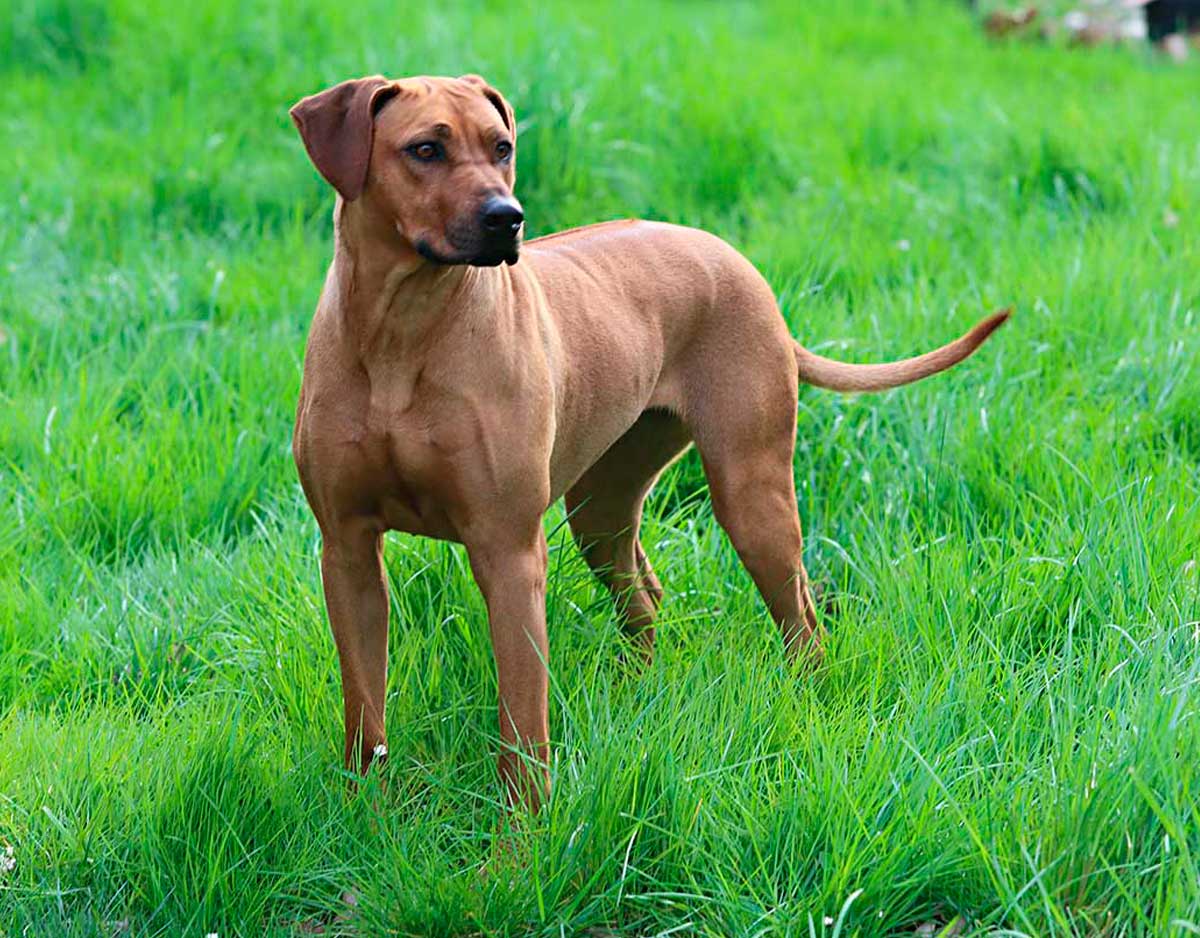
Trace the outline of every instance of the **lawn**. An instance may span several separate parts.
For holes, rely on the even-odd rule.
[[[1190,935],[1200,926],[1200,387],[1200,64],[1174,65],[1146,51],[987,43],[961,2],[404,4],[207,0],[10,0],[0,21],[0,462],[0,936],[825,935]],[[566,534],[561,505],[548,516],[554,798],[539,816],[505,816],[496,771],[495,681],[482,605],[460,548],[393,535],[387,549],[392,605],[388,767],[351,793],[340,766],[341,694],[318,575],[319,538],[290,461],[290,436],[306,331],[330,255],[332,194],[308,163],[286,111],[298,98],[350,75],[481,72],[509,96],[519,117],[518,190],[533,234],[631,214],[705,227],[742,249],[770,279],[794,333],[811,348],[856,362],[904,356],[949,340],[991,308],[1013,304],[1017,315],[976,357],[944,376],[876,397],[801,390],[795,463],[808,567],[828,598],[828,658],[816,674],[789,674],[775,629],[713,517],[695,457],[672,469],[654,495],[643,538],[667,590],[656,662],[640,676],[621,666],[618,625]]]

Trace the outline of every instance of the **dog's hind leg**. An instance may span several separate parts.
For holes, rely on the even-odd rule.
[[[772,356],[770,350],[777,347],[764,343],[756,349],[748,343],[755,357],[740,361],[736,352],[709,355],[705,384],[697,384],[686,408],[710,488],[715,518],[728,535],[737,554],[754,581],[780,631],[790,660],[819,658],[821,632],[802,559],[802,536],[796,501],[793,468],[798,390],[792,357],[784,351]]]
[[[624,632],[634,641],[645,660],[653,656],[654,622],[663,591],[639,541],[639,532],[644,500],[660,473],[688,447],[691,437],[681,421],[665,411],[646,411],[565,494],[571,531],[588,565],[614,597]]]
[[[712,495],[714,515],[728,535],[743,564],[754,581],[781,633],[789,659],[819,659],[821,633],[802,558],[802,533],[797,511],[789,447],[787,452],[766,452],[733,459],[701,454]]]

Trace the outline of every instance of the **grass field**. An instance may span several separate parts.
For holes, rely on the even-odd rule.
[[[1200,460],[1200,65],[1176,67],[1145,52],[988,45],[956,2],[406,4],[199,0],[11,0],[0,24],[0,622],[0,936],[556,935],[904,935],[942,926],[968,935],[1200,935]],[[705,226],[739,247],[769,276],[795,334],[814,349],[859,362],[901,356],[951,339],[986,310],[1014,303],[1018,315],[977,357],[946,376],[875,398],[802,390],[796,468],[809,569],[835,602],[825,667],[805,679],[787,675],[777,634],[711,514],[697,462],[686,459],[657,490],[643,540],[668,590],[656,663],[640,678],[621,669],[616,622],[565,533],[561,506],[549,517],[554,799],[508,834],[495,769],[495,683],[482,604],[459,548],[394,536],[387,545],[393,607],[389,766],[351,796],[340,768],[340,689],[318,581],[318,538],[288,448],[306,330],[330,253],[332,196],[308,163],[285,111],[299,97],[349,75],[484,73],[512,99],[521,120],[518,188],[533,234],[630,214]]]

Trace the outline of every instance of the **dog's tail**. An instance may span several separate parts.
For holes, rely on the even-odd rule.
[[[980,322],[958,339],[927,353],[899,361],[879,364],[853,364],[836,361],[813,353],[796,342],[795,346],[799,377],[801,381],[819,388],[842,392],[869,392],[890,389],[917,381],[950,368],[969,356],[998,328],[1008,319],[1013,311],[1009,308],[993,314]]]

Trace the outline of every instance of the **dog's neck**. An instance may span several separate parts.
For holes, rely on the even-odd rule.
[[[441,312],[448,307],[463,310],[484,310],[497,305],[502,268],[480,268],[463,265],[439,265],[420,256],[398,230],[392,220],[372,211],[361,199],[349,204],[340,199],[334,214],[334,258],[328,289],[335,291],[335,307],[340,310],[351,333],[358,336],[364,356],[427,341],[431,332],[450,326]]]

